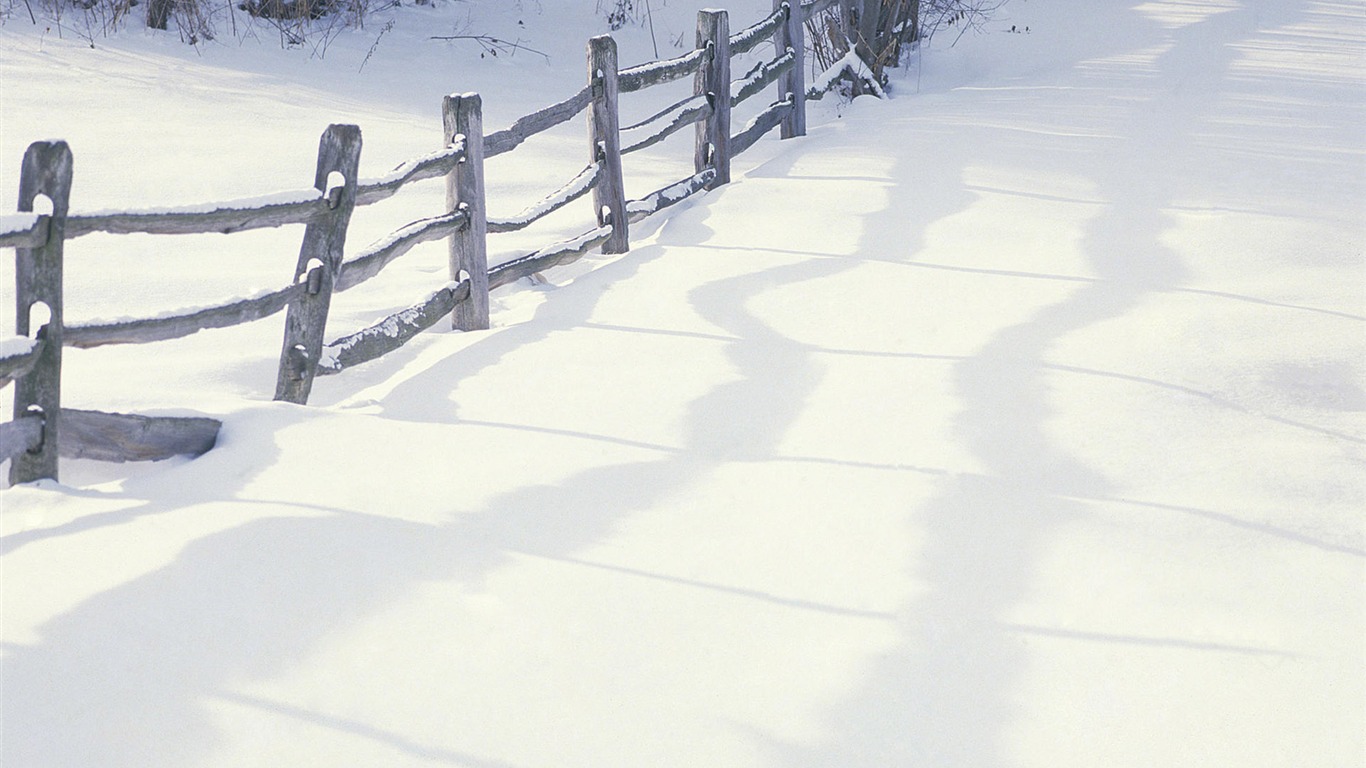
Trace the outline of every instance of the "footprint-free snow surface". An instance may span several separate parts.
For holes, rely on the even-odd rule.
[[[64,400],[71,408],[213,416],[225,422],[218,448],[203,456],[135,467],[64,461],[61,478],[0,494],[3,755],[7,768],[202,766],[764,766],[768,767],[1355,766],[1364,758],[1363,588],[1366,431],[1364,257],[1366,198],[1366,10],[1355,0],[1013,0],[980,32],[943,31],[893,79],[893,98],[814,107],[808,138],[763,141],[735,162],[735,182],[637,225],[629,255],[599,256],[496,293],[493,331],[464,334],[435,329],[387,358],[318,382],[308,408],[271,403],[281,318],[149,346],[67,350]],[[76,158],[72,210],[183,204],[306,186],[318,134],[329,121],[356,121],[366,133],[361,173],[372,176],[439,145],[439,94],[480,89],[492,130],[579,87],[583,39],[600,31],[591,15],[544,1],[403,7],[319,51],[279,50],[267,32],[193,48],[139,28],[88,41],[8,15],[3,28],[2,205],[12,211],[19,155],[32,139],[68,138]],[[68,321],[147,315],[278,286],[291,274],[299,230],[216,237],[89,236],[68,244]],[[489,165],[492,215],[514,211],[582,168],[588,151],[578,122]],[[330,336],[356,329],[444,284],[444,246],[434,242],[334,307]],[[442,187],[356,213],[354,251],[404,221],[440,212]],[[634,197],[692,171],[685,135],[626,170]],[[426,39],[464,21],[542,51],[479,59],[477,49]],[[696,3],[655,1],[657,43],[690,45]],[[624,63],[653,56],[647,25],[621,30]],[[768,0],[733,2],[733,29],[764,15]],[[503,259],[531,241],[492,242]],[[576,235],[585,217],[549,226]]]

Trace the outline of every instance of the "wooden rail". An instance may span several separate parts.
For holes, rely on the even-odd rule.
[[[0,355],[0,386],[7,384],[31,370],[42,351],[43,342],[25,337],[15,337],[4,344],[4,351]]]
[[[16,248],[18,337],[0,343],[0,384],[15,381],[15,420],[0,425],[0,460],[9,460],[11,483],[57,477],[57,455],[114,461],[153,460],[179,454],[197,455],[213,447],[220,424],[214,419],[157,417],[79,411],[61,407],[59,386],[62,348],[152,342],[245,323],[287,311],[277,376],[276,399],[306,404],[315,376],[334,374],[391,352],[448,316],[457,330],[488,328],[488,291],[578,259],[594,249],[616,254],[629,250],[629,224],[730,180],[730,161],[779,125],[784,139],[805,133],[804,21],[837,5],[836,0],[774,0],[772,14],[732,35],[726,11],[699,12],[695,49],[681,56],[618,70],[614,40],[606,36],[590,40],[586,85],[568,98],[515,120],[509,128],[484,134],[479,94],[454,94],[443,101],[443,139],[438,150],[408,161],[378,179],[357,179],[362,138],[357,126],[331,125],[321,138],[312,187],[226,202],[144,210],[68,213],[72,154],[63,142],[37,142],[30,147],[22,167],[18,213],[0,216],[0,247]],[[248,297],[150,318],[64,325],[61,278],[64,241],[94,232],[169,234],[227,233],[299,224],[305,229],[290,284]],[[509,218],[489,218],[485,210],[485,159],[515,150],[522,142],[586,113],[590,139],[586,168],[535,204]],[[445,239],[450,246],[450,281],[412,306],[363,329],[323,343],[332,293],[359,286],[420,244]],[[435,178],[447,182],[447,210],[413,221],[345,259],[346,232],[354,209],[389,199],[411,184]],[[621,155],[653,146],[689,126],[695,126],[694,174],[637,199],[626,199]],[[489,267],[487,263],[487,235],[519,230],[591,194],[595,224],[581,235]],[[693,94],[633,125],[620,128],[618,102],[623,95],[692,76]],[[776,100],[736,134],[730,131],[731,108],[776,85]],[[754,51],[770,40],[777,54],[753,66],[744,76],[732,81],[731,58]],[[53,201],[52,212],[35,213],[32,203],[41,194]]]
[[[548,130],[575,117],[587,108],[592,99],[591,87],[586,87],[577,93],[565,100],[518,119],[507,129],[487,135],[483,141],[485,157],[488,158],[511,151],[531,136]]]
[[[562,187],[528,208],[508,219],[488,220],[488,233],[498,233],[517,231],[546,216],[562,208],[593,190],[604,170],[603,163],[592,163]]]
[[[0,247],[29,248],[43,245],[48,240],[48,217],[34,213],[0,215]]]

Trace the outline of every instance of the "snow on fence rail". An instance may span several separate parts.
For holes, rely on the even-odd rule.
[[[594,248],[616,254],[629,250],[629,224],[700,192],[729,182],[730,160],[777,126],[784,139],[805,134],[805,101],[810,95],[803,81],[803,23],[834,5],[836,0],[774,0],[772,14],[731,36],[726,11],[700,11],[695,50],[678,57],[618,71],[615,42],[608,35],[589,40],[588,83],[565,100],[515,120],[509,128],[484,135],[478,94],[451,95],[443,101],[443,148],[404,163],[379,179],[356,179],[362,140],[357,126],[331,125],[321,138],[313,187],[238,200],[172,208],[68,214],[72,155],[65,142],[36,142],[28,148],[21,171],[18,213],[0,216],[0,247],[16,248],[17,337],[0,341],[0,385],[15,382],[15,420],[0,425],[0,461],[9,459],[11,483],[58,477],[58,455],[124,462],[203,453],[213,446],[221,424],[213,419],[152,417],[65,409],[59,399],[62,348],[152,342],[245,323],[287,311],[275,399],[304,404],[317,375],[331,375],[388,353],[447,316],[459,330],[488,329],[488,290],[578,259]],[[168,234],[229,233],[288,224],[307,225],[291,282],[281,288],[215,305],[149,318],[65,325],[62,320],[62,262],[64,241],[94,232]],[[509,152],[529,138],[586,113],[590,130],[589,163],[582,172],[534,205],[508,219],[488,219],[484,206],[484,158]],[[448,238],[450,282],[418,303],[375,324],[324,344],[331,293],[359,286],[420,243]],[[346,230],[354,209],[390,198],[410,183],[439,178],[446,179],[447,212],[410,222],[347,260],[342,256]],[[694,174],[636,200],[626,199],[620,156],[657,143],[691,125],[696,132]],[[591,193],[595,222],[584,234],[489,268],[486,235],[519,230]],[[618,96],[693,75],[694,94],[635,125],[619,128]],[[731,107],[777,83],[778,99],[737,134],[730,133]],[[778,54],[732,82],[731,58],[771,40]],[[54,203],[50,214],[33,212],[40,194]]]

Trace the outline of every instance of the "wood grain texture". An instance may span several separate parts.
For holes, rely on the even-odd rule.
[[[44,439],[43,430],[44,419],[42,415],[22,415],[13,421],[0,424],[0,461],[9,460],[34,450],[43,444]]]
[[[134,344],[147,343],[183,337],[205,330],[229,327],[266,318],[283,310],[306,293],[308,285],[302,281],[288,287],[257,296],[228,303],[163,317],[104,323],[94,323],[66,326],[63,344],[74,347],[89,348],[113,344]]]
[[[600,178],[603,167],[601,163],[594,163],[587,167],[567,183],[538,202],[509,218],[488,220],[487,227],[488,233],[502,233],[520,230],[589,193]]]
[[[23,230],[6,232],[0,235],[0,248],[17,248],[21,247],[30,248],[40,247],[47,242],[48,234],[48,216],[38,216],[32,225]]]
[[[372,204],[391,197],[408,184],[419,181],[445,177],[465,156],[465,143],[463,139],[440,151],[403,163],[386,177],[380,180],[367,180],[357,185],[356,205],[360,206]]]
[[[622,154],[628,154],[653,145],[662,141],[671,135],[689,126],[709,118],[712,114],[712,107],[708,101],[703,101],[680,111],[673,116],[672,120],[661,129],[645,137],[631,140],[629,144],[621,149]]]
[[[109,462],[156,461],[180,455],[199,456],[214,448],[222,423],[212,418],[194,417],[159,417],[70,409],[62,409],[63,430],[59,442],[60,453],[65,458],[91,459]]]
[[[603,245],[603,252],[609,254],[626,253],[629,249],[629,223],[627,218],[621,158],[618,101],[619,92],[617,50],[615,41],[608,35],[590,38],[587,51],[588,73],[594,96],[589,112],[588,130],[590,142],[590,163],[602,165],[602,171],[592,191],[595,217],[599,226],[612,226],[612,235]]]
[[[732,99],[732,106],[742,102],[757,94],[790,72],[794,67],[797,61],[795,51],[789,50],[773,61],[761,64],[756,69],[746,80],[740,82],[740,87],[733,92]]]
[[[572,263],[594,248],[604,244],[611,237],[612,231],[610,227],[600,227],[572,240],[559,243],[493,267],[490,271],[490,287],[495,288],[503,286],[555,266]]]
[[[793,109],[793,101],[782,101],[774,104],[755,117],[745,129],[731,139],[732,150],[736,156],[751,147],[766,133],[781,123],[782,119]]]
[[[712,186],[719,186],[730,182],[730,151],[729,147],[731,107],[729,32],[728,14],[721,10],[704,10],[698,12],[696,48],[708,51],[705,63],[696,74],[694,93],[706,95],[712,107],[712,115],[696,125],[695,150],[695,172],[700,173],[708,168],[715,169]]]
[[[792,100],[793,108],[781,123],[781,138],[787,139],[806,135],[805,46],[805,32],[802,14],[793,10],[792,4],[798,0],[774,0],[774,7],[784,12],[783,24],[774,32],[774,47],[779,51],[785,51],[794,58],[793,65],[784,71],[778,82],[778,101]]]
[[[464,211],[453,212],[412,222],[368,247],[351,259],[344,262],[334,288],[338,292],[348,290],[379,274],[384,268],[419,244],[447,237],[467,224],[468,214]]]
[[[63,251],[73,167],[72,153],[64,141],[33,143],[28,147],[21,164],[18,204],[19,212],[33,212],[36,199],[41,195],[51,201],[52,209],[49,221],[49,236],[41,247],[15,249],[15,334],[43,341],[36,358],[27,372],[15,382],[13,414],[41,413],[45,417],[41,445],[13,457],[10,468],[10,483],[15,484],[44,479],[58,480],[58,441],[61,430],[60,408],[63,329]],[[38,318],[34,309],[39,304],[47,305],[46,318]],[[31,327],[34,321],[44,322],[41,328]]]
[[[805,0],[801,5],[800,21],[805,22],[815,15],[838,5],[841,0]]]
[[[693,195],[708,188],[715,174],[714,169],[707,169],[701,173],[666,186],[638,200],[631,201],[628,205],[629,216],[633,222],[641,220],[657,212],[684,200]]]
[[[331,125],[320,139],[314,186],[320,193],[327,194],[330,174],[340,173],[344,182],[335,205],[327,215],[309,223],[306,229],[294,275],[296,284],[306,275],[309,288],[288,306],[274,399],[305,405],[310,394],[317,363],[322,347],[334,284],[341,268],[348,223],[355,204],[358,168],[362,142],[360,129],[353,125]]]
[[[456,305],[470,296],[470,284],[466,281],[458,284],[449,285],[433,294],[426,300],[390,316],[370,327],[331,342],[324,348],[318,369],[318,375],[330,375],[378,358],[403,346],[421,332],[435,325],[452,312]]]
[[[618,79],[620,93],[627,93],[684,78],[697,72],[706,56],[705,51],[698,48],[686,54],[672,59],[652,62],[621,70]]]
[[[573,118],[587,108],[592,99],[591,90],[587,87],[567,99],[518,119],[509,128],[489,134],[483,138],[482,143],[485,159],[510,151],[531,136],[557,126]]]
[[[227,233],[294,224],[306,224],[329,212],[328,201],[320,197],[309,200],[274,204],[264,204],[248,207],[228,207],[206,212],[176,210],[79,215],[71,216],[65,233],[68,239],[95,232],[124,233],[178,234]]]
[[[775,6],[774,10],[768,17],[729,37],[731,56],[737,56],[748,52],[757,47],[762,43],[772,38],[775,33],[786,21],[786,12],[778,5],[785,4],[785,0],[781,0]]]
[[[476,92],[447,96],[443,101],[443,124],[447,142],[455,142],[457,135],[466,137],[467,147],[465,160],[456,166],[447,177],[447,211],[464,212],[467,217],[466,224],[449,235],[449,280],[454,283],[468,281],[470,286],[469,299],[455,305],[451,313],[452,328],[464,331],[482,330],[490,328],[488,289],[487,230],[481,97]]]
[[[0,388],[27,373],[34,365],[41,355],[44,342],[38,342],[26,352],[0,357]]]

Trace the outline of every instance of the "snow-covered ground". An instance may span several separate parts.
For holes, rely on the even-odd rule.
[[[1366,9],[1353,0],[1012,0],[983,35],[942,35],[894,80],[894,99],[815,107],[807,139],[763,141],[736,162],[734,183],[634,227],[629,255],[597,257],[497,293],[491,332],[430,332],[383,360],[318,382],[308,408],[271,403],[282,318],[153,345],[66,351],[63,402],[75,408],[216,416],[226,422],[218,448],[200,458],[137,466],[63,461],[62,479],[0,494],[0,761],[6,766],[963,766],[1354,766],[1366,761],[1366,136]],[[261,35],[188,48],[171,35],[131,30],[90,43],[11,14],[0,29],[0,210],[14,210],[17,161],[30,140],[65,137],[75,153],[74,211],[195,203],[297,188],[311,181],[317,136],[330,121],[360,124],[364,176],[438,147],[441,95],[480,90],[490,130],[580,87],[591,3],[522,2],[413,6],[332,40],[321,60]],[[67,320],[149,315],[280,286],[292,275],[299,228],[217,237],[86,236],[67,245]],[[489,163],[491,214],[512,213],[578,171],[588,158],[578,121]],[[434,242],[336,302],[330,337],[414,302],[446,281],[444,246]],[[353,250],[444,204],[439,181],[356,213]],[[691,171],[687,135],[627,163],[628,195],[637,196]],[[690,43],[698,1],[656,0],[655,36],[665,56]],[[501,259],[586,228],[587,202],[528,233],[491,242]],[[480,58],[478,47],[426,39],[465,27],[515,40],[544,53]],[[626,65],[654,56],[647,26],[618,33]],[[734,29],[765,14],[768,0],[730,0]],[[675,92],[623,104],[642,115]]]

